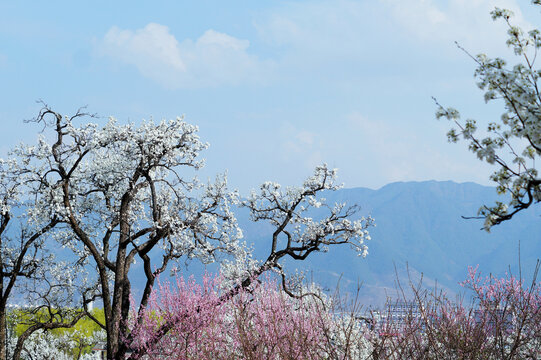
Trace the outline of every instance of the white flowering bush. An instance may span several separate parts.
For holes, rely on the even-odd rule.
[[[93,352],[85,353],[77,352],[81,345],[81,341],[76,334],[70,333],[66,333],[61,335],[46,331],[40,330],[33,333],[25,342],[24,347],[20,355],[20,360],[71,360],[75,359],[82,360],[100,360],[102,356],[97,352]],[[100,333],[90,337],[84,337],[85,344],[95,344],[104,338],[104,334]],[[17,338],[9,338],[8,349],[8,354],[13,354]]]

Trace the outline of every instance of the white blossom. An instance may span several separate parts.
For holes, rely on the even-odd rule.
[[[499,120],[488,123],[485,133],[479,134],[477,121],[472,119],[462,120],[458,111],[453,108],[445,108],[438,104],[436,118],[447,118],[456,126],[448,132],[448,141],[455,142],[461,137],[469,143],[469,149],[476,154],[479,159],[497,167],[490,179],[498,184],[497,190],[501,194],[509,194],[510,200],[505,208],[500,202],[493,206],[482,206],[478,214],[485,218],[485,229],[489,230],[493,226],[511,218],[514,214],[541,200],[541,180],[538,176],[537,164],[541,155],[541,96],[537,86],[541,72],[536,66],[537,52],[541,45],[540,31],[536,29],[526,32],[512,24],[513,13],[507,9],[496,8],[491,14],[494,20],[503,20],[508,26],[508,38],[506,43],[520,59],[516,65],[510,67],[505,60],[500,58],[491,58],[484,54],[472,57],[478,65],[475,74],[479,88],[485,92],[485,101],[501,101],[505,109]],[[541,5],[539,1],[534,1],[534,5]]]

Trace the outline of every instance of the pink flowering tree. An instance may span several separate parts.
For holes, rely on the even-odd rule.
[[[205,276],[201,285],[193,279],[177,278],[176,284],[162,283],[152,293],[148,308],[138,314],[133,311],[130,321],[132,348],[144,347],[144,352],[152,358],[176,359],[321,359],[334,357],[339,358],[355,358],[350,356],[359,355],[359,349],[367,355],[369,343],[364,340],[364,332],[350,321],[344,321],[344,315],[334,314],[331,307],[332,302],[321,294],[313,291],[305,296],[291,297],[283,291],[277,282],[267,277],[264,281],[255,282],[248,288],[242,288],[235,296],[224,302],[222,297],[224,281],[222,277]],[[160,325],[169,321],[175,324],[165,336],[157,336]]]
[[[174,285],[168,282],[158,282],[156,289],[151,292],[148,304],[143,310],[136,312],[134,307],[129,319],[130,336],[123,340],[130,342],[130,347],[152,356],[162,356],[173,358],[178,354],[182,354],[185,358],[189,358],[207,349],[222,333],[215,333],[216,329],[228,334],[230,329],[222,328],[224,314],[219,303],[219,295],[216,278],[205,276],[202,285],[198,284],[193,277],[188,279],[177,277]],[[176,324],[166,336],[158,337],[156,332],[161,325],[168,322]]]
[[[469,268],[468,278],[461,284],[473,293],[473,302],[465,304],[463,297],[452,301],[443,293],[432,293],[424,291],[419,287],[414,287],[416,311],[408,313],[401,319],[385,322],[376,333],[370,334],[374,359],[431,359],[435,358],[456,359],[536,359],[541,357],[541,286],[534,281],[528,286],[514,276],[508,275],[502,278],[496,278],[492,276],[482,277],[476,268]]]
[[[535,280],[527,287],[522,280],[510,275],[500,278],[494,278],[493,276],[483,277],[479,274],[476,268],[470,268],[468,277],[463,285],[473,291],[477,300],[477,308],[475,312],[475,322],[483,329],[482,333],[485,339],[484,346],[491,349],[494,357],[498,356],[503,359],[528,358],[539,358],[541,354],[541,287]]]

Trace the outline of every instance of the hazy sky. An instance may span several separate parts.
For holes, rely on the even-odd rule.
[[[348,187],[363,186],[377,188],[390,182],[435,179],[488,183],[489,167],[479,163],[463,144],[448,144],[445,136],[450,124],[435,120],[433,96],[442,104],[457,107],[465,116],[490,121],[499,115],[499,105],[485,105],[473,79],[474,62],[453,43],[457,41],[473,54],[483,52],[491,56],[508,56],[504,24],[492,22],[489,12],[496,5],[514,10],[515,22],[529,29],[540,22],[540,9],[523,0],[470,0],[258,1],[172,1],[146,2],[123,1],[61,2],[2,1],[0,7],[0,155],[20,141],[33,142],[40,128],[22,122],[36,115],[40,107],[35,101],[41,98],[58,112],[70,114],[83,105],[104,118],[113,115],[121,121],[169,118],[184,114],[187,121],[199,125],[201,138],[212,146],[204,153],[207,163],[203,178],[227,170],[231,185],[244,193],[268,179],[288,185],[299,184],[321,161],[339,169],[340,180]]]

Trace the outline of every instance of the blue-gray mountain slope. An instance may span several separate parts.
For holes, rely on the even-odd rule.
[[[541,209],[532,209],[519,214],[512,220],[493,228],[490,234],[481,229],[483,220],[467,220],[461,216],[475,216],[480,206],[484,204],[492,204],[498,197],[494,188],[471,183],[426,181],[393,183],[376,190],[361,188],[345,189],[324,195],[330,203],[337,201],[361,205],[361,215],[370,215],[375,219],[377,227],[371,229],[372,239],[369,243],[369,255],[366,259],[359,258],[346,246],[335,247],[325,254],[315,254],[306,262],[288,262],[289,270],[299,267],[313,274],[314,280],[331,288],[336,285],[336,280],[341,276],[341,286],[351,290],[362,281],[361,298],[366,303],[381,303],[386,295],[391,295],[395,286],[396,272],[403,283],[406,278],[406,263],[414,280],[423,274],[425,284],[431,286],[436,281],[451,292],[460,290],[459,282],[464,280],[469,266],[477,266],[484,273],[503,274],[510,269],[518,274],[518,245],[520,239],[522,269],[524,275],[531,275],[537,258],[541,257]],[[240,211],[239,221],[247,240],[254,243],[257,253],[264,254],[269,242],[272,229],[268,226],[250,223],[246,215]]]

